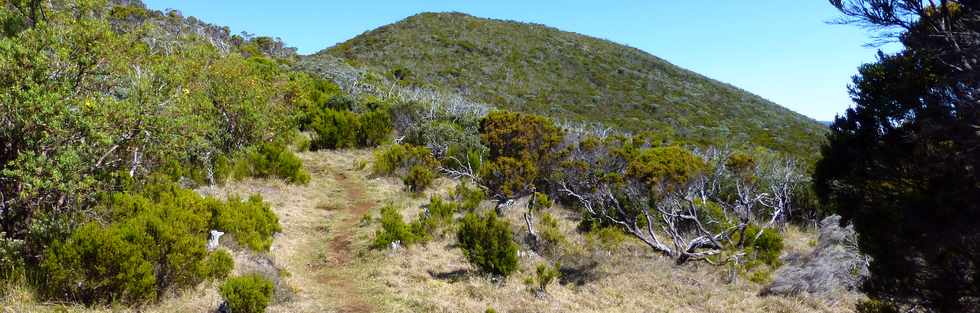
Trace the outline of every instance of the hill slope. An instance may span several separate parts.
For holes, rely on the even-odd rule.
[[[577,122],[597,122],[631,132],[651,130],[668,131],[683,139],[715,143],[737,139],[804,156],[812,155],[822,139],[825,127],[812,120],[750,93],[673,65],[643,51],[603,40],[540,25],[479,18],[459,13],[423,13],[371,31],[313,55],[309,58],[333,56],[347,59],[350,63],[381,72],[405,84],[453,92],[506,109],[542,114]]]

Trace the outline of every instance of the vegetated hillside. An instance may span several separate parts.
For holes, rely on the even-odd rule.
[[[576,122],[597,122],[631,132],[656,131],[700,143],[718,143],[736,140],[761,145],[802,156],[811,156],[822,140],[826,128],[819,123],[748,92],[681,68],[640,50],[604,40],[534,24],[479,18],[459,13],[423,13],[374,30],[320,52],[310,58],[333,56],[345,58],[356,66],[365,66],[406,84],[460,93],[477,101],[489,103],[504,109],[536,113]]]

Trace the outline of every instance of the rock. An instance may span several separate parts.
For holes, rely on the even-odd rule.
[[[785,265],[777,270],[774,274],[774,281],[761,292],[762,295],[794,295],[799,294],[826,295],[836,291],[849,291],[857,289],[865,278],[869,275],[868,266],[868,258],[860,253],[857,246],[857,237],[852,225],[845,227],[840,227],[840,216],[835,215],[826,218],[821,222],[820,234],[817,246],[809,255],[796,255],[788,256],[783,259]]]
[[[209,251],[213,251],[217,249],[219,245],[219,243],[220,237],[225,233],[217,230],[211,230],[210,233],[209,239],[207,245],[207,250]]]

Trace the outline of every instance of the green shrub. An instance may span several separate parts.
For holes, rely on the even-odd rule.
[[[429,186],[435,178],[435,173],[439,164],[428,148],[408,145],[395,144],[387,148],[375,151],[375,161],[373,167],[374,172],[381,175],[395,175],[401,177],[403,181],[410,190],[414,192],[420,192]]]
[[[547,212],[544,212],[539,215],[538,230],[540,237],[546,248],[551,251],[556,251],[566,244],[567,240],[565,236],[561,231],[558,224],[558,220],[554,216]]]
[[[371,147],[379,145],[385,142],[391,134],[393,129],[393,125],[391,116],[387,109],[383,109],[369,111],[361,114],[359,118],[361,128],[358,134],[358,144],[363,147]]]
[[[593,244],[597,244],[604,249],[612,251],[617,249],[627,240],[628,236],[623,232],[621,228],[614,226],[601,226],[591,229],[586,235],[586,239]]]
[[[209,278],[217,280],[223,280],[230,274],[234,267],[234,259],[228,251],[224,250],[217,250],[210,253],[205,262],[205,270]]]
[[[79,228],[65,242],[55,242],[47,251],[40,268],[46,274],[43,288],[44,296],[55,298],[69,299],[87,304],[119,302],[136,304],[156,300],[160,292],[155,271],[156,266],[166,267],[169,271],[180,270],[195,270],[198,266],[174,268],[167,262],[157,262],[158,250],[140,245],[140,241],[152,241],[151,234],[143,232],[130,225],[105,228],[97,223],[89,223]],[[204,247],[202,241],[200,246],[178,245],[173,247],[191,250],[203,259]],[[128,240],[130,236],[135,236],[135,242]]]
[[[24,269],[23,248],[23,241],[21,240],[8,239],[5,232],[0,232],[0,285],[14,278],[20,271]],[[0,296],[4,296],[2,292],[0,292]]]
[[[536,273],[535,280],[537,283],[538,289],[543,292],[546,291],[547,286],[553,281],[560,276],[560,263],[556,263],[553,267],[546,264],[539,264],[536,269]]]
[[[469,213],[464,217],[457,233],[457,237],[460,247],[469,262],[485,272],[493,275],[508,276],[517,269],[517,256],[518,246],[514,241],[510,224],[499,218],[492,212],[484,217],[479,217],[473,213]]]
[[[445,201],[438,197],[432,197],[428,206],[427,213],[419,214],[418,218],[410,225],[411,230],[417,242],[426,242],[437,236],[441,235],[441,231],[445,229],[447,225],[451,224],[455,213],[459,211],[459,206],[457,203]]]
[[[732,241],[737,243],[739,242],[743,243],[745,253],[751,260],[745,264],[746,269],[750,269],[757,264],[764,264],[769,266],[774,269],[782,264],[779,258],[784,245],[782,236],[777,230],[770,228],[762,228],[754,224],[748,224],[745,229],[743,238],[743,232],[737,230],[733,236]]]
[[[376,231],[373,247],[380,249],[387,248],[392,242],[399,242],[406,247],[415,241],[415,236],[410,228],[405,222],[398,210],[391,206],[386,206],[381,209],[381,228]]]
[[[352,148],[357,146],[361,127],[359,118],[356,114],[349,111],[336,111],[331,109],[327,109],[312,115],[310,128],[314,132],[314,136],[311,142],[311,148],[315,150],[326,149],[335,149]]]
[[[496,111],[491,113],[480,122],[481,142],[489,149],[488,161],[480,165],[480,177],[484,185],[499,196],[510,198],[528,194],[537,182],[540,174],[549,174],[557,159],[557,151],[565,133],[551,121],[540,116],[504,111]]]
[[[258,274],[250,274],[230,279],[223,284],[220,288],[220,294],[226,301],[231,312],[236,313],[263,313],[271,301],[274,291],[274,285],[272,281]]]
[[[501,157],[493,161],[485,163],[481,166],[480,177],[482,184],[499,195],[509,198],[521,196],[531,190],[539,173],[537,167],[530,161],[526,159],[517,159],[509,157]]]
[[[248,150],[245,154],[236,164],[234,173],[236,178],[253,177],[263,178],[270,177],[275,177],[284,179],[291,183],[302,184],[306,184],[310,178],[309,174],[303,169],[301,160],[291,151],[284,145],[278,144],[266,143]]]
[[[466,182],[462,182],[451,192],[451,196],[458,203],[460,210],[464,210],[468,212],[474,212],[486,198],[485,192],[480,187],[470,187]]]
[[[215,212],[214,221],[214,227],[231,235],[239,242],[256,251],[268,251],[272,243],[273,235],[281,230],[278,218],[275,214],[259,195],[253,195],[246,202],[235,196],[229,197],[227,204]]]
[[[860,301],[856,306],[856,311],[859,313],[899,313],[900,311],[896,305],[883,301],[871,299],[870,300]]]
[[[403,183],[413,192],[420,192],[429,187],[435,179],[435,175],[432,170],[422,165],[416,165],[411,167],[407,174],[403,178]]]

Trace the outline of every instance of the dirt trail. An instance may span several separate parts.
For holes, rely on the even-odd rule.
[[[344,190],[348,204],[343,210],[342,216],[335,216],[335,220],[331,224],[330,230],[332,237],[327,246],[330,263],[326,266],[337,268],[342,268],[349,265],[352,259],[353,250],[351,245],[358,220],[374,206],[374,202],[365,199],[365,192],[363,183],[349,177],[344,173],[334,173],[334,178],[339,187]],[[374,312],[375,308],[368,302],[364,300],[364,295],[360,294],[360,289],[353,283],[357,279],[345,274],[341,271],[329,271],[320,277],[320,282],[333,291],[341,305],[339,312],[359,313],[364,312]]]

